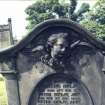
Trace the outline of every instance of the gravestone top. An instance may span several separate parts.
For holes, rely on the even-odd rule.
[[[79,37],[82,37],[86,39],[87,41],[88,39],[88,42],[97,48],[103,51],[105,51],[105,42],[101,41],[102,40],[98,40],[92,36],[95,36],[93,35],[88,31],[75,22],[65,19],[58,19],[60,20],[56,19],[58,20],[54,19],[49,19],[51,20],[48,20],[37,25],[32,29],[34,30],[32,30],[27,34],[25,38],[20,41],[20,42],[15,45],[12,45],[12,46],[2,50],[0,50],[0,54],[1,56],[6,54],[8,57],[8,55],[10,56],[15,54],[13,53],[16,53],[20,50],[30,42],[31,42],[32,39],[36,38],[39,34],[40,33],[44,30],[49,28],[52,27],[52,28],[55,27],[60,27],[58,26],[62,27],[69,28],[74,31],[78,33],[79,33]],[[8,54],[9,53],[11,54]]]

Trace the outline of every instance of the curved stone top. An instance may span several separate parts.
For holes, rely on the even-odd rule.
[[[98,49],[102,51],[105,51],[105,42],[98,40],[95,38],[93,36],[90,32],[85,29],[75,22],[71,21],[67,19],[51,19],[49,20],[48,20],[39,24],[35,26],[33,30],[27,34],[25,38],[23,39],[18,43],[16,45],[12,45],[12,46],[7,48],[0,51],[0,57],[5,56],[12,56],[18,52],[29,43],[33,40],[31,39],[33,39],[39,35],[39,33],[50,27],[58,26],[62,26],[66,28],[69,28],[73,30],[83,37],[87,39],[91,45]]]

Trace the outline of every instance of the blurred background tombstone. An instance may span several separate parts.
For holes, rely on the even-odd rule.
[[[8,18],[8,24],[4,25],[0,25],[0,49],[5,48],[13,44],[14,44],[12,32],[12,27],[11,18]]]

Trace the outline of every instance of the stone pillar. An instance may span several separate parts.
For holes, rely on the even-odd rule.
[[[18,85],[17,74],[13,73],[6,73],[2,75],[5,77],[6,86],[8,101],[8,105],[20,105],[19,91]]]
[[[5,78],[6,86],[8,101],[8,105],[21,105],[20,102],[19,90],[18,79],[18,74],[16,70],[15,58],[10,59],[9,57],[8,59],[6,59],[2,62],[1,63],[1,67],[2,67],[0,71],[0,72]]]
[[[8,23],[10,31],[10,42],[12,46],[14,43],[12,32],[12,23],[11,18],[8,18]]]

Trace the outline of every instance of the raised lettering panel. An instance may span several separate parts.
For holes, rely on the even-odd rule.
[[[91,95],[88,91],[84,84],[73,78],[67,75],[63,74],[53,74],[55,75],[51,75],[47,77],[40,82],[35,89],[31,98],[30,101],[29,105],[93,105],[93,101],[92,100]]]

